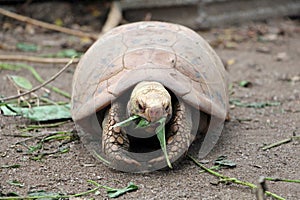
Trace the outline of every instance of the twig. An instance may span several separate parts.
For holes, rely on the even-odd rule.
[[[71,59],[61,70],[54,75],[48,80],[42,84],[37,86],[30,90],[21,94],[17,95],[9,96],[11,97],[0,98],[0,102],[2,101],[6,101],[19,98],[19,97],[27,95],[38,90],[48,84],[54,80],[62,73],[73,63],[73,59]]]
[[[24,16],[8,11],[2,8],[0,8],[0,14],[4,15],[11,18],[30,24],[44,28],[56,31],[61,32],[79,37],[84,37],[94,39],[92,40],[97,40],[98,38],[98,36],[94,34],[91,33],[87,33],[79,30],[75,30],[67,28],[44,22],[34,19]]]
[[[43,63],[47,63],[60,64],[68,62],[70,60],[67,58],[46,58],[33,56],[21,55],[0,55],[0,60],[11,61],[25,61],[30,62]],[[75,63],[79,62],[79,58],[75,58],[73,61],[73,63]]]
[[[251,188],[252,189],[256,189],[257,187],[256,185],[246,181],[242,181],[235,178],[228,177],[212,170],[206,167],[199,162],[191,156],[189,155],[187,156],[198,166],[209,173],[221,179],[221,181],[230,182],[237,184],[246,186]],[[284,198],[276,194],[269,191],[265,191],[265,194],[274,198],[278,200],[285,200]]]
[[[122,10],[120,4],[121,3],[117,1],[113,1],[111,5],[111,8],[106,21],[104,25],[103,26],[102,30],[98,37],[100,38],[103,34],[115,27],[120,23],[123,17],[122,16]]]
[[[282,140],[271,144],[266,146],[262,147],[262,151],[263,149],[264,151],[270,149],[274,147],[280,146],[281,145],[292,141],[292,138],[289,138]]]

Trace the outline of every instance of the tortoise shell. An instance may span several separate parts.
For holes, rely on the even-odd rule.
[[[161,22],[138,22],[117,27],[108,32],[94,43],[81,59],[74,74],[72,98],[72,116],[74,120],[78,125],[88,127],[86,124],[91,116],[96,112],[105,108],[125,92],[141,81],[157,81],[161,83],[178,97],[194,108],[221,119],[225,119],[228,108],[228,101],[226,85],[225,69],[221,61],[214,51],[204,39],[198,34],[190,29],[180,25]]]

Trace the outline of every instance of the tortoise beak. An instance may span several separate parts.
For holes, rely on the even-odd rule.
[[[163,107],[150,107],[145,110],[145,114],[146,118],[149,122],[155,122],[157,121],[166,115],[165,111]]]

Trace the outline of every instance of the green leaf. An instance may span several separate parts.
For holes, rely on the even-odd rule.
[[[0,106],[0,110],[1,110],[3,115],[6,116],[14,116],[19,115],[13,110],[11,110],[9,105],[7,103],[6,105],[2,105]]]
[[[117,123],[114,125],[113,124],[113,128],[116,127],[125,127],[130,125],[130,121],[131,122],[136,119],[140,118],[141,117],[137,115],[133,115],[135,116],[132,116],[125,120],[121,122]]]
[[[77,50],[71,49],[65,49],[67,50],[63,50],[53,54],[47,54],[42,56],[44,57],[59,58],[68,58],[79,57],[83,54],[82,53],[75,51]]]
[[[80,53],[73,49],[68,49],[60,51],[56,54],[56,57],[61,57],[64,58],[62,57],[70,58],[75,57],[79,57],[83,54],[81,53]]]
[[[13,64],[5,63],[0,63],[0,69],[7,70],[11,70],[16,71],[21,69],[21,67],[17,65]]]
[[[36,197],[36,199],[49,200],[53,200],[60,199],[60,195],[59,193],[51,192],[47,192],[43,190],[39,191],[36,191],[28,192],[28,197]]]
[[[8,104],[4,106],[0,106],[0,108],[2,111],[4,115],[15,115],[15,113],[31,120],[36,121],[41,121],[58,120],[67,119],[71,118],[70,108],[70,104],[62,105],[48,105],[35,107],[29,108],[18,107],[15,105]],[[10,113],[7,108],[11,111]]]
[[[108,188],[107,191],[109,197],[111,198],[115,198],[120,196],[121,195],[127,193],[125,192],[133,191],[138,189],[138,186],[137,186],[131,182],[130,182],[127,187],[119,189],[112,188]]]
[[[24,43],[17,43],[16,48],[17,46],[17,50],[18,49],[25,52],[36,52],[38,50],[38,46],[34,44]]]
[[[19,188],[24,187],[24,184],[16,180],[10,180],[12,181],[7,181],[7,183],[11,185],[21,187]]]
[[[70,150],[70,148],[66,146],[62,147],[61,148],[60,146],[59,151],[61,154],[68,153]]]
[[[165,124],[166,118],[161,118],[158,122],[161,124],[156,128],[156,132],[159,142],[167,162],[168,166],[168,167],[172,169],[172,166],[168,156],[166,147],[165,130]]]
[[[219,156],[215,161],[215,165],[223,166],[225,167],[232,168],[236,167],[236,163],[235,163],[232,161],[227,159],[227,156]]]
[[[33,146],[29,146],[28,148],[28,152],[31,153],[32,153],[38,150],[42,149],[43,145],[42,141],[41,143],[40,141],[37,145]]]
[[[27,79],[23,77],[14,75],[10,75],[9,77],[11,78],[16,85],[22,88],[27,90],[31,90],[32,89],[32,85],[30,81]]]
[[[151,123],[145,119],[143,118],[142,117],[136,127],[137,128],[142,128],[150,125]]]
[[[239,86],[244,87],[248,87],[252,86],[252,83],[251,82],[246,80],[243,80],[239,82]]]

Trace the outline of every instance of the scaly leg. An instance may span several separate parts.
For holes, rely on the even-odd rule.
[[[111,108],[106,112],[103,124],[102,144],[103,152],[111,163],[112,167],[117,168],[137,168],[141,165],[139,162],[129,157],[128,148],[129,150],[129,141],[124,131],[121,131],[121,127],[113,127],[116,123],[120,122],[120,118],[125,115],[124,112],[125,110],[120,103],[116,102],[111,104]]]

